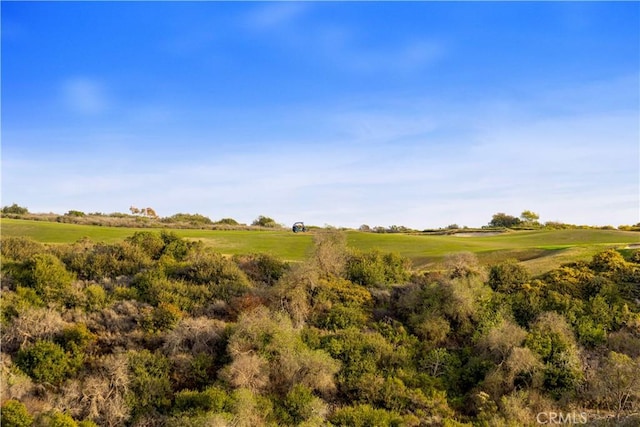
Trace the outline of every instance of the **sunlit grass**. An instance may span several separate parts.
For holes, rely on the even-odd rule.
[[[545,230],[509,232],[496,235],[469,235],[465,237],[446,235],[381,234],[350,231],[346,233],[348,247],[364,251],[376,249],[386,252],[395,252],[411,259],[416,268],[432,268],[442,261],[446,254],[460,252],[474,252],[483,264],[492,264],[508,258],[519,260],[535,274],[543,272],[567,262],[589,259],[593,254],[610,247],[620,248],[640,242],[640,233],[614,230],[581,230]],[[293,233],[288,230],[216,230],[176,229],[172,231],[184,238],[198,240],[224,254],[268,253],[286,260],[301,261],[308,257],[312,249],[314,233]],[[2,219],[0,229],[2,236],[22,236],[46,243],[70,243],[86,236],[96,242],[118,242],[142,229],[69,224],[41,221]]]

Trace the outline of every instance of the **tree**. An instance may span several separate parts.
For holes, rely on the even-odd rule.
[[[523,222],[532,225],[538,224],[539,216],[537,213],[527,210],[526,210],[521,213],[520,218]]]
[[[342,232],[335,230],[327,230],[318,233],[313,236],[314,246],[314,250],[312,262],[317,272],[324,276],[341,276],[345,270],[347,258],[346,237]]]
[[[29,213],[27,208],[26,207],[22,207],[14,203],[10,206],[4,206],[2,209],[2,213],[5,214],[14,214],[23,215]]]
[[[271,218],[266,216],[261,215],[252,222],[253,227],[254,226],[259,226],[273,228],[277,227],[278,225],[275,220]]]
[[[502,213],[497,213],[493,215],[492,219],[489,223],[490,226],[495,227],[501,227],[510,228],[518,225],[522,222],[520,219],[513,216]]]

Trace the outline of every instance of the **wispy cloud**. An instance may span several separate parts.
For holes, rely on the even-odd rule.
[[[73,77],[62,83],[62,93],[63,99],[67,107],[76,113],[91,115],[102,113],[108,109],[110,104],[105,87],[99,80],[87,77]]]
[[[461,104],[442,99],[427,103],[418,98],[383,98],[374,104],[337,104],[303,110],[294,106],[281,106],[276,116],[285,115],[290,121],[279,123],[278,132],[255,132],[248,136],[213,128],[183,129],[175,134],[107,134],[91,139],[101,146],[74,158],[81,164],[68,165],[49,155],[38,160],[31,156],[17,164],[16,147],[3,160],[3,196],[42,211],[71,208],[92,211],[125,211],[131,204],[151,206],[163,216],[180,211],[198,212],[214,218],[229,216],[248,223],[261,213],[286,223],[301,219],[309,223],[351,226],[399,224],[418,228],[453,224],[483,226],[497,210],[517,214],[526,208],[541,213],[542,219],[599,225],[603,219],[615,225],[638,222],[638,143],[640,132],[636,110],[627,109],[624,92],[631,88],[615,78],[608,86],[604,81],[521,99],[491,99]],[[259,111],[240,120],[258,129],[274,119],[269,112]],[[550,110],[549,106],[563,101],[582,105]],[[215,143],[209,147],[193,141],[203,140],[225,141],[225,148]],[[165,115],[151,111],[149,119],[154,123]],[[155,145],[142,147],[140,138],[151,138]],[[87,135],[77,133],[78,147]],[[611,107],[601,110],[596,107],[602,103]],[[30,205],[28,200],[36,200],[41,206]],[[199,149],[185,155],[192,146]]]
[[[372,72],[416,72],[433,65],[443,58],[447,50],[444,43],[434,40],[413,40],[397,42],[395,45],[375,48],[360,46],[349,42],[349,38],[344,38],[341,43],[324,44],[324,52],[336,66],[350,71],[371,73]]]
[[[243,22],[249,29],[261,31],[276,29],[282,29],[282,27],[289,24],[294,21],[307,11],[310,7],[308,3],[294,2],[277,2],[275,3],[269,3],[261,4],[252,9],[245,17]]]

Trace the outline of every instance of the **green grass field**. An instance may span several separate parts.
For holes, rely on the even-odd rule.
[[[366,233],[354,231],[347,232],[348,246],[365,251],[375,249],[387,252],[396,252],[411,259],[416,268],[434,268],[446,254],[466,251],[475,253],[483,263],[488,264],[509,258],[517,259],[529,268],[534,275],[568,262],[589,259],[593,254],[608,248],[621,248],[640,243],[640,233],[614,230],[578,229],[574,230],[553,230],[515,231],[494,235],[427,235]],[[286,260],[299,261],[305,259],[312,249],[313,232],[295,234],[288,230],[260,231],[175,229],[176,234],[188,239],[200,240],[224,254],[268,253]],[[68,224],[52,222],[9,219],[1,219],[0,232],[2,236],[25,236],[44,243],[70,243],[86,236],[95,242],[117,242],[141,229]]]

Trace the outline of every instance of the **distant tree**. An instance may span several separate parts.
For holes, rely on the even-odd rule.
[[[157,218],[158,216],[155,211],[155,210],[149,207],[142,209],[144,215],[151,218]]]
[[[492,219],[489,223],[490,226],[495,227],[504,227],[508,228],[516,226],[522,223],[520,219],[513,216],[502,213],[497,213],[493,215]]]
[[[14,214],[23,215],[29,213],[27,208],[26,207],[22,207],[14,203],[10,206],[6,206],[2,208],[2,213],[5,214]]]
[[[195,225],[208,225],[213,224],[213,221],[209,218],[200,214],[177,213],[167,218],[163,219],[163,222],[186,222]]]
[[[84,217],[86,214],[84,212],[76,210],[69,210],[66,214],[65,212],[65,216]]]
[[[365,224],[364,224],[359,227],[359,231],[365,232],[369,232],[371,231],[371,227],[369,225]]]
[[[520,218],[523,222],[530,223],[537,223],[539,219],[539,215],[536,213],[529,210],[526,210],[521,213]]]
[[[255,226],[269,227],[273,228],[278,226],[278,225],[274,219],[261,215],[253,221],[252,225]]]
[[[216,224],[227,225],[231,225],[236,226],[234,225],[239,225],[238,221],[232,218],[223,218],[213,223]]]

